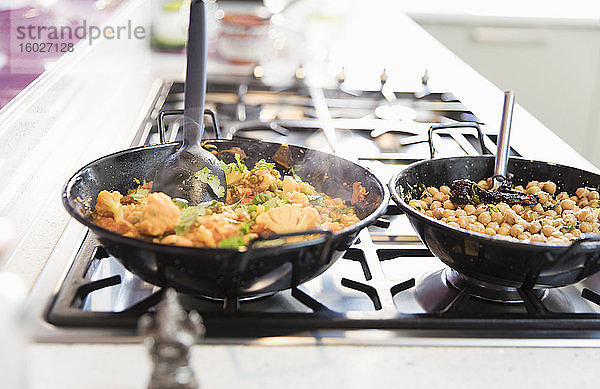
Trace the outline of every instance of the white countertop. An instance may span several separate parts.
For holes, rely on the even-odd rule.
[[[402,9],[414,19],[420,22],[459,23],[463,24],[478,23],[509,25],[529,25],[561,27],[600,28],[600,3],[594,0],[576,0],[567,2],[551,0],[530,0],[526,1],[508,0],[497,2],[470,0],[458,0],[450,2],[441,0],[432,0],[428,1],[402,1]]]
[[[62,185],[76,169],[95,158],[128,146],[158,78],[183,78],[184,61],[181,56],[150,53],[146,41],[108,42],[99,42],[91,49],[82,47],[0,112],[0,168],[5,182],[0,191],[0,213],[13,219],[18,238],[0,261],[6,270],[19,274],[30,289],[55,248],[69,220],[60,200]],[[380,346],[260,346],[204,345],[193,348],[193,364],[203,387],[229,387],[241,385],[248,388],[290,386],[398,387],[417,384],[460,388],[480,386],[493,387],[545,385],[552,387],[593,387],[600,353],[597,349],[575,348]],[[345,5],[347,10],[354,11],[365,28],[353,28],[357,21],[346,20],[336,61],[345,65],[349,76],[371,74],[376,82],[383,66],[387,68],[390,79],[418,81],[425,68],[429,69],[432,88],[451,91],[489,125],[484,130],[495,133],[500,120],[502,92],[443,47],[403,14],[394,2],[374,2],[366,9],[360,0]],[[144,388],[149,373],[147,354],[141,345],[35,344],[30,347],[30,388]],[[518,105],[514,115],[512,137],[520,153],[532,158],[557,162],[593,170],[591,165]],[[143,24],[148,16],[148,0],[131,0],[119,17]]]
[[[550,388],[597,388],[597,367],[600,362],[600,352],[596,349],[493,348],[389,347],[347,346],[307,347],[213,346],[198,346],[193,349],[191,361],[201,388],[234,388],[257,389],[285,387],[290,388],[405,388],[409,387],[458,389],[483,387],[487,389],[539,387]],[[151,366],[143,346],[81,345],[36,345],[31,349],[30,369],[33,373],[30,379],[31,389],[60,389],[75,388],[98,389],[146,389]]]

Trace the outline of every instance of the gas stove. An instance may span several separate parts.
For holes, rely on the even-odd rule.
[[[358,239],[331,268],[316,278],[293,289],[241,302],[238,309],[225,309],[221,302],[197,296],[179,295],[185,309],[199,311],[206,325],[208,342],[239,342],[267,337],[342,342],[418,343],[430,339],[456,340],[455,344],[464,344],[466,340],[500,338],[508,342],[517,339],[587,339],[600,337],[600,294],[600,277],[593,276],[576,285],[548,290],[540,295],[523,291],[518,302],[502,303],[476,298],[472,282],[461,286],[460,279],[428,250],[418,239],[406,217],[396,205],[391,202],[386,214],[376,223],[361,231]],[[425,89],[418,91],[390,91],[383,76],[379,90],[352,90],[340,78],[336,87],[326,88],[308,87],[301,76],[291,85],[280,87],[267,86],[256,76],[209,78],[206,97],[207,107],[216,111],[220,124],[220,136],[227,138],[253,138],[308,147],[334,153],[355,161],[370,169],[385,182],[406,165],[429,157],[427,132],[432,124],[469,121],[484,124],[450,92]],[[154,310],[164,291],[130,273],[101,247],[90,233],[81,233],[73,221],[64,232],[63,240],[74,244],[64,244],[55,251],[34,289],[30,298],[35,318],[34,334],[39,341],[83,341],[121,342],[134,340],[139,316]],[[159,143],[156,121],[160,109],[183,109],[183,83],[167,81],[162,83],[142,125],[132,141],[132,146]],[[477,155],[481,152],[474,129],[466,127],[437,131],[432,138],[439,156]],[[167,124],[167,141],[180,140],[179,122],[173,121]],[[493,153],[496,148],[494,135],[483,134],[484,151]],[[214,127],[207,126],[207,137],[214,133]],[[520,156],[517,144],[511,155]]]

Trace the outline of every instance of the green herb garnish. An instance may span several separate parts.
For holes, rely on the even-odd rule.
[[[242,224],[239,228],[240,232],[245,235],[249,233],[252,226],[254,225],[255,221],[251,220],[247,222]]]
[[[180,220],[175,229],[175,233],[178,235],[185,235],[198,217],[206,214],[207,210],[207,204],[201,204],[196,206],[190,206],[186,208],[181,212],[180,216]]]
[[[231,172],[233,167],[236,165],[234,164],[227,164],[220,160],[219,159],[219,163],[224,172],[227,174]]]
[[[141,200],[149,195],[149,190],[141,187],[127,195],[137,202],[140,202]]]
[[[206,167],[195,173],[194,177],[209,186],[215,194],[216,196],[221,197],[225,195],[226,191],[224,187],[222,186],[218,177],[212,173],[208,167]]]
[[[241,157],[240,155],[236,153],[235,156],[235,161],[236,159],[235,165],[240,173],[243,173],[248,170],[245,164],[241,162]]]
[[[189,205],[188,204],[185,200],[177,198],[172,198],[172,202],[180,208],[183,209],[188,208]]]
[[[309,201],[309,204],[315,206],[325,206],[324,199],[325,195],[323,194],[316,194],[318,195],[310,196],[312,195],[307,196]]]
[[[265,159],[261,159],[256,163],[254,168],[252,169],[253,171],[261,169],[271,170],[275,168],[275,163],[267,163]]]
[[[243,235],[237,235],[235,236],[227,237],[220,241],[217,245],[220,248],[237,248],[241,246],[245,246],[245,243],[243,239]]]
[[[553,210],[555,208],[557,204],[550,204],[552,203],[542,204],[540,203],[544,211]]]
[[[285,199],[282,198],[275,197],[270,199],[263,203],[265,207],[265,209],[275,208],[286,204],[289,203],[289,199],[288,201],[286,197]]]
[[[487,211],[490,212],[500,212],[500,210],[497,206],[493,205],[487,205]]]
[[[222,161],[219,161],[219,163],[222,168],[226,174],[227,174],[231,173],[234,169],[241,173],[248,171],[248,170],[244,163],[241,162],[241,157],[240,155],[236,153],[235,156],[235,162],[234,162],[227,164]]]

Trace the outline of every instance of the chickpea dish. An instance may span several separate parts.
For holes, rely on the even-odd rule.
[[[419,199],[412,199],[408,201],[409,206],[426,215],[455,227],[486,234],[499,238],[525,242],[556,244],[564,245],[586,233],[600,233],[600,223],[599,192],[595,188],[579,187],[575,193],[557,192],[557,185],[550,181],[543,182],[531,181],[525,186],[514,186],[514,190],[536,200],[531,205],[482,202],[474,202],[462,205],[453,200],[453,194],[450,186],[428,187],[423,190]],[[484,190],[489,190],[494,187],[492,177],[476,183],[477,187]]]

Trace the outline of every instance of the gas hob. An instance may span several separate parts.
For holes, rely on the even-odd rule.
[[[338,342],[420,343],[432,338],[434,343],[464,344],[469,339],[489,340],[499,338],[509,343],[517,339],[537,340],[546,345],[549,339],[589,340],[600,336],[600,278],[593,276],[576,285],[548,290],[539,295],[524,292],[520,303],[501,303],[482,300],[472,295],[470,289],[449,285],[454,274],[422,244],[399,208],[391,203],[385,216],[361,232],[358,239],[331,268],[316,278],[291,290],[242,302],[237,310],[225,310],[221,303],[196,296],[180,295],[184,308],[197,310],[204,318],[209,342],[235,342],[266,337],[278,337]],[[446,91],[388,91],[383,80],[380,90],[348,90],[341,81],[337,87],[327,89],[310,87],[298,78],[294,84],[279,88],[270,87],[253,77],[209,78],[206,101],[208,107],[216,111],[223,138],[253,138],[308,147],[334,153],[362,164],[387,183],[394,173],[413,162],[428,158],[427,130],[436,123],[482,122],[451,93]],[[102,341],[115,342],[132,340],[140,316],[155,309],[164,291],[140,279],[126,270],[96,242],[92,235],[81,231],[74,222],[65,230],[64,243],[54,254],[35,287],[30,300],[39,316],[35,321],[34,335],[41,341]],[[183,109],[183,83],[163,82],[131,146],[159,143],[156,116],[160,109]],[[432,138],[439,156],[477,155],[481,152],[476,134],[471,127],[437,131]],[[179,122],[168,122],[166,136],[169,141],[181,139]],[[495,152],[495,136],[483,135],[484,152]],[[209,138],[215,129],[209,126],[206,133]],[[520,156],[517,144],[511,154]]]

